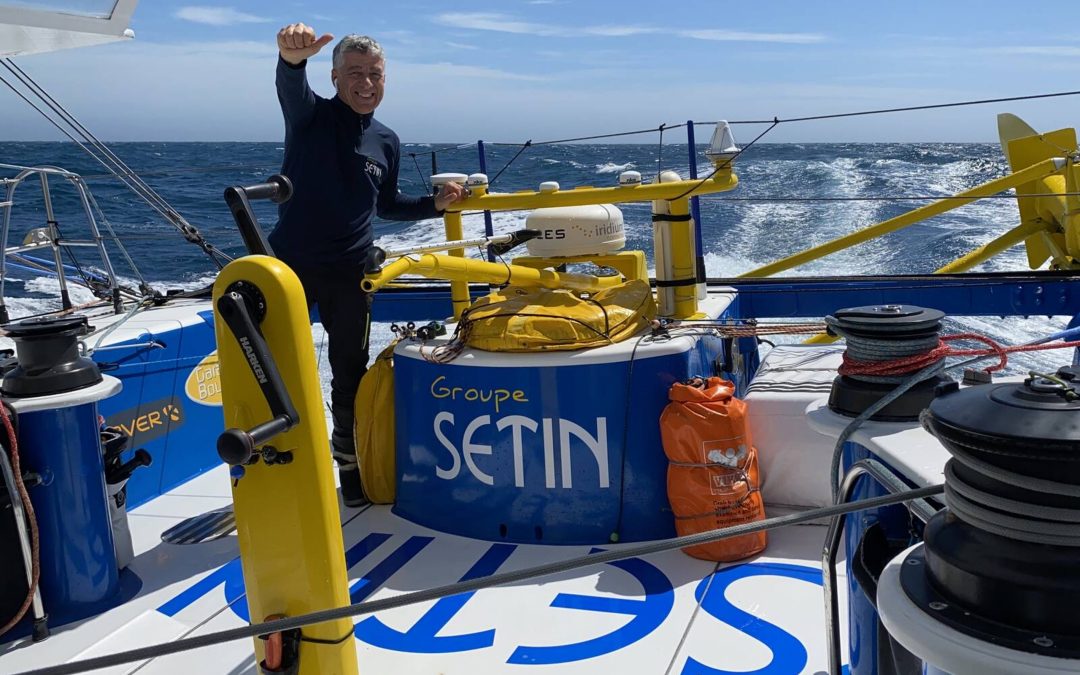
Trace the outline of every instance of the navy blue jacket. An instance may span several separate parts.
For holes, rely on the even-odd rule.
[[[279,221],[268,239],[276,255],[294,268],[354,267],[362,264],[373,241],[372,221],[375,215],[390,220],[416,220],[440,216],[431,197],[411,197],[398,192],[400,143],[396,134],[369,114],[360,116],[339,98],[325,99],[315,94],[307,84],[306,61],[297,66],[291,66],[279,57],[276,78],[277,92],[285,120],[285,145],[282,173],[292,181],[295,190],[292,198],[279,206]]]

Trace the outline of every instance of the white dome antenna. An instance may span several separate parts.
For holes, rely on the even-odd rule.
[[[729,123],[723,119],[716,124],[706,155],[716,168],[731,164],[740,152],[739,148],[736,144]]]
[[[538,231],[540,235],[526,243],[530,255],[540,257],[564,257],[598,255],[605,255],[621,250],[625,245],[624,223],[622,211],[610,203],[578,206],[542,208],[534,210],[526,217],[526,228]]]

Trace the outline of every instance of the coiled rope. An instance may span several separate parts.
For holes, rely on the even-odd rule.
[[[1034,450],[1030,445],[1018,450],[1002,438],[973,436],[969,439],[949,432],[946,439],[936,427],[936,418],[926,410],[920,416],[921,425],[930,433],[940,437],[952,457],[945,466],[945,498],[950,511],[959,519],[978,529],[1010,540],[1057,546],[1080,547],[1080,485],[1033,475],[1024,469],[1034,462],[1073,463],[1080,462],[1073,443],[1062,441],[1039,444],[1041,451]],[[1080,399],[1072,384],[1052,375],[1031,371],[1030,378],[1058,384],[1063,403]],[[985,484],[1008,486],[1009,496],[988,492]],[[987,460],[987,454],[999,458],[1012,469]],[[978,484],[970,478],[973,474],[981,478]],[[1044,500],[1050,496],[1055,505],[1046,504]],[[1025,494],[1033,496],[1033,500],[1024,500]]]
[[[1003,370],[1008,364],[1008,354],[1013,353],[1040,351],[1080,346],[1080,341],[1074,341],[1046,344],[1034,344],[1003,346],[987,336],[974,333],[959,333],[929,340],[903,342],[876,340],[860,337],[848,336],[847,350],[843,356],[843,363],[838,372],[842,375],[857,376],[862,379],[877,378],[881,381],[900,381],[903,376],[932,365],[945,358],[966,356],[984,358],[994,356],[998,357],[998,363],[983,369],[988,373]],[[984,343],[988,347],[961,349],[953,347],[950,343],[959,341],[976,341]],[[877,358],[889,356],[894,358]]]
[[[29,525],[31,552],[31,575],[26,597],[18,610],[12,618],[0,628],[0,637],[19,624],[31,605],[38,587],[40,575],[40,541],[39,530],[35,512],[23,479],[17,437],[7,407],[0,402],[0,421],[6,433],[10,455],[10,462],[15,484],[13,487],[16,492],[9,495],[10,499],[20,499]],[[5,451],[0,447],[0,453]]]
[[[832,454],[829,477],[834,501],[840,497],[840,470],[844,446],[862,424],[918,384],[947,371],[965,367],[990,357],[998,356],[999,363],[985,369],[988,373],[1005,368],[1008,353],[1080,347],[1080,341],[1003,346],[984,336],[968,333],[940,337],[938,345],[922,353],[908,354],[889,359],[860,361],[844,354],[844,364],[838,372],[873,381],[897,382],[896,388],[870,406],[848,424],[838,437]],[[983,349],[953,349],[946,344],[953,339],[976,339],[991,345]],[[847,335],[849,350],[854,341],[859,354],[865,356],[874,354],[874,345],[869,345],[867,338]],[[945,359],[957,356],[974,357],[947,367]],[[830,326],[835,332],[842,333],[836,326]],[[901,341],[899,350],[906,351]]]

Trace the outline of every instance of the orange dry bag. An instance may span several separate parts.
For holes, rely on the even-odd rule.
[[[760,490],[760,477],[756,450],[753,446],[746,423],[746,403],[733,397],[734,383],[711,376],[707,381],[697,378],[673,385],[669,393],[670,402],[661,415],[661,433],[664,450],[669,460],[668,477],[668,496],[674,513],[677,533],[682,536],[764,519],[765,515]],[[765,549],[767,542],[766,532],[759,532],[683,549],[691,556],[714,561],[734,561],[754,555]]]

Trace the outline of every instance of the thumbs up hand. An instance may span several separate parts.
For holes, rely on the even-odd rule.
[[[324,34],[317,39],[314,29],[302,23],[295,23],[284,27],[277,33],[277,45],[282,59],[293,65],[297,65],[316,54],[327,44],[334,39],[332,34]]]

